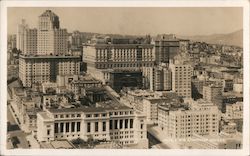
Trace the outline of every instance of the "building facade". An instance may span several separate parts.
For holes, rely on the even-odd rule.
[[[222,91],[223,89],[221,85],[218,85],[213,84],[205,86],[203,88],[203,99],[207,101],[213,102],[214,104],[218,105],[219,109],[222,110]]]
[[[168,91],[172,89],[171,78],[171,71],[165,66],[157,66],[153,67],[144,67],[143,66],[142,71],[144,78],[144,83],[143,81],[144,87],[145,89],[149,89],[153,91],[162,91],[166,90]]]
[[[171,71],[172,75],[172,90],[176,92],[178,95],[179,96],[188,97],[186,98],[191,98],[191,93],[192,95],[191,88],[191,78],[193,75],[193,70],[192,66],[188,64],[178,63],[170,63],[169,67]]]
[[[90,45],[85,45],[83,48],[83,60],[87,63],[88,69],[90,68],[101,69],[107,69],[128,70],[139,70],[141,66],[142,67],[145,66],[149,66],[147,67],[153,66],[155,58],[153,50],[153,45],[149,44],[88,44]]]
[[[65,109],[49,110],[45,112],[38,113],[37,124],[38,128],[37,135],[38,141],[43,142],[43,141],[48,142],[52,140],[56,140],[63,139],[71,140],[77,138],[81,138],[85,140],[91,137],[95,140],[104,140],[117,142],[122,145],[137,144],[143,144],[147,148],[148,144],[146,128],[145,120],[145,116],[141,116],[136,114],[133,110],[127,107],[123,106],[115,109],[103,108],[89,108]]]
[[[25,54],[31,54],[36,55],[37,53],[37,29],[26,29],[24,33],[24,45],[22,53]]]
[[[68,47],[66,46],[68,45],[67,42],[68,34],[66,29],[62,29],[60,28],[60,24],[59,17],[54,13],[50,10],[47,10],[39,16],[39,20],[37,44],[39,46],[37,47],[38,55],[60,55],[67,54]]]
[[[24,34],[26,30],[27,28],[28,30],[28,25],[27,25],[25,20],[23,18],[21,24],[18,25],[17,30],[17,49],[21,50],[22,52],[24,49],[24,38],[25,34]]]
[[[190,137],[194,134],[204,135],[217,134],[218,134],[219,130],[220,112],[217,106],[211,103],[203,101],[193,101],[191,104],[190,109],[178,108],[177,109],[159,105],[158,108],[158,124],[170,138],[185,138]]]
[[[80,72],[80,64],[81,60],[80,56],[30,56],[20,55],[19,62],[19,77],[22,82],[24,87],[30,87],[35,83],[51,82],[55,82],[56,80],[57,75],[70,75],[79,74]]]
[[[243,102],[237,102],[233,104],[227,104],[226,107],[226,118],[229,119],[243,119]]]
[[[168,34],[164,34],[162,35],[158,35],[155,40],[155,60],[157,64],[163,63],[167,63],[168,64],[170,59],[172,59],[179,53],[179,49],[180,45],[179,44],[179,40],[175,37],[176,36],[172,34],[166,35]]]

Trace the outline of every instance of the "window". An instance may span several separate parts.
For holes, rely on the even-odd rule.
[[[77,122],[77,132],[81,131],[80,130],[80,122]]]
[[[106,131],[106,122],[103,122],[102,126],[103,124],[103,131]]]
[[[133,128],[133,119],[130,119],[130,128]]]
[[[91,123],[89,121],[87,124],[87,131],[88,133],[91,132]]]
[[[141,129],[143,129],[143,124],[141,124]]]
[[[60,123],[60,132],[62,133],[63,132],[64,124],[65,123]]]
[[[56,133],[58,133],[58,123],[56,123],[54,124],[55,132]]]
[[[95,132],[98,132],[98,122],[95,122]]]
[[[47,130],[47,135],[50,135],[50,130]]]
[[[106,114],[102,114],[102,117],[106,117]]]
[[[110,128],[108,129],[112,130],[113,128],[113,120],[110,120],[109,122]]]
[[[89,118],[92,116],[89,114],[87,114],[86,117]]]
[[[66,122],[66,132],[69,132],[69,122]]]
[[[81,117],[81,114],[77,114],[77,117]]]
[[[71,125],[71,132],[75,132],[75,122],[72,122]]]
[[[123,127],[123,120],[120,120],[120,129],[124,128]]]
[[[113,120],[116,122],[114,124],[115,128],[113,129],[118,129],[118,120]]]
[[[129,128],[128,127],[128,119],[125,119],[125,129]]]
[[[94,117],[98,117],[100,115],[98,114],[94,114]]]

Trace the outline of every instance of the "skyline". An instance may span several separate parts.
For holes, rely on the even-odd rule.
[[[229,8],[214,7],[210,8],[199,7],[199,8],[149,8],[142,7],[128,8],[123,8],[119,7],[115,8],[96,8],[91,7],[87,8],[65,8],[41,7],[37,8],[33,7],[13,7],[8,9],[8,34],[16,34],[17,26],[21,21],[21,19],[25,19],[30,28],[37,28],[38,22],[38,16],[48,9],[50,9],[59,16],[61,28],[66,28],[70,32],[77,30],[84,32],[89,32],[107,34],[136,35],[145,35],[147,34],[154,35],[166,33],[171,33],[185,36],[204,35],[221,34],[225,34],[237,31],[243,29],[243,9],[239,7]],[[110,18],[102,18],[106,16]],[[26,12],[33,12],[31,14]]]

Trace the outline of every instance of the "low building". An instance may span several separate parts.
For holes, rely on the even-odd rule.
[[[95,140],[109,140],[118,142],[123,145],[134,144],[142,144],[146,148],[148,148],[147,130],[146,129],[145,116],[136,114],[134,110],[126,106],[118,106],[114,107],[97,107],[79,108],[75,109],[71,108],[67,109],[51,109],[37,114],[37,138],[39,142],[49,142],[55,140],[65,139],[70,140],[74,139],[79,138],[86,140],[91,137]]]

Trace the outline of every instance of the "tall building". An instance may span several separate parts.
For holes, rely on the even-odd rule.
[[[60,28],[60,24],[59,17],[54,13],[50,10],[47,10],[39,16],[38,31],[38,35],[37,42],[38,48],[37,46],[38,55],[62,55],[67,53],[67,48],[68,50],[67,43],[68,34],[66,29],[62,29]]]
[[[155,40],[155,60],[157,64],[164,63],[169,63],[169,60],[174,58],[179,52],[179,40],[175,37],[176,36],[172,34],[166,35],[168,34],[164,34],[162,35],[158,35]]]
[[[37,56],[32,56],[20,55],[19,62],[19,77],[22,82],[24,87],[30,87],[35,83],[52,82],[56,82],[56,79],[57,75],[72,75],[76,74],[76,75],[80,73],[80,67],[81,57],[79,56],[41,56],[43,55]]]
[[[210,135],[215,134],[216,136],[219,132],[219,126],[220,116],[221,114],[217,106],[210,102],[208,102],[201,100],[197,100],[199,101],[193,101],[190,103],[190,107],[189,109],[179,108],[169,108],[168,106],[160,105],[158,107],[158,124],[170,138],[186,138],[191,137],[195,134],[204,135]]]
[[[26,23],[25,20],[22,20],[22,23],[18,25],[17,40],[17,49],[19,49],[20,50],[22,54],[33,54],[33,55],[37,54],[37,29],[30,29]]]
[[[27,25],[25,20],[23,18],[21,24],[18,25],[17,30],[17,49],[21,50],[22,52],[24,49],[24,44],[25,32],[27,28],[28,30],[28,25]]]
[[[144,88],[149,89],[153,91],[159,91],[170,90],[172,89],[171,82],[171,71],[166,66],[162,65],[160,66],[148,67],[144,67],[142,68],[144,79]]]
[[[36,55],[37,53],[37,29],[26,29],[26,31],[24,33],[24,45],[23,52],[21,53],[26,54],[31,54]]]
[[[178,95],[179,96],[190,98],[191,98],[192,94],[191,89],[191,78],[193,75],[193,70],[192,66],[188,64],[175,62],[176,63],[170,63],[169,67],[171,71],[172,75],[172,90],[176,92]]]
[[[37,122],[37,137],[39,142],[43,141],[48,142],[55,140],[65,139],[70,140],[78,138],[82,138],[86,141],[91,137],[96,140],[100,140],[113,141],[118,143],[122,145],[133,145],[138,144],[143,145],[140,147],[148,148],[147,130],[146,129],[145,116],[136,114],[134,110],[128,107],[124,106],[118,106],[120,107],[112,108],[101,107],[91,108],[76,108],[54,109],[47,110],[46,112],[42,112],[38,113]]]

